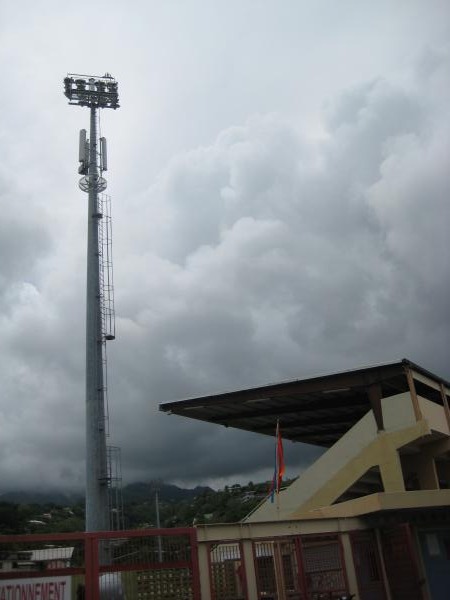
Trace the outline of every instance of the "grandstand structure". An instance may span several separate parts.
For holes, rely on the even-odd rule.
[[[275,435],[277,422],[284,438],[321,446],[325,451],[306,471],[282,489],[273,504],[268,496],[242,522],[198,524],[189,528],[147,529],[55,534],[0,535],[0,600],[15,597],[104,600],[339,600],[351,597],[355,600],[447,600],[450,583],[450,383],[406,359],[391,363],[159,405],[164,412],[251,431],[256,434]]]
[[[266,499],[240,523],[197,525],[202,600],[313,600],[338,598],[350,593],[360,600],[447,600],[450,586],[450,383],[407,359],[394,362],[288,382],[161,404],[160,411],[266,435],[274,435],[277,421],[284,439],[322,446],[325,451],[310,467],[280,493],[276,503]]]

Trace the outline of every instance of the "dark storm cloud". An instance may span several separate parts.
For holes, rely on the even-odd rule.
[[[0,134],[0,357],[0,487],[83,486],[84,463],[84,329],[86,198],[76,188],[77,130],[87,124],[85,112],[65,105],[61,80],[67,70],[110,71],[120,79],[121,111],[102,115],[102,125],[110,143],[110,187],[113,197],[117,340],[108,346],[112,443],[122,446],[125,480],[159,477],[194,483],[263,477],[270,475],[274,440],[158,413],[157,403],[406,356],[448,377],[449,314],[446,305],[450,286],[446,243],[449,218],[449,106],[448,53],[433,48],[447,38],[448,6],[439,0],[393,3],[308,2],[265,2],[265,10],[255,12],[246,1],[209,7],[194,1],[181,4],[137,2],[138,12],[114,2],[89,7],[93,26],[85,19],[85,6],[56,3],[5,5],[1,25],[0,60],[3,76]],[[315,453],[307,447],[287,444],[288,476],[294,476]],[[83,31],[87,43],[75,44],[68,31]],[[395,34],[379,36],[388,16]],[[411,71],[407,66],[426,45]],[[328,99],[321,115],[318,107]]]
[[[222,133],[214,145],[176,158],[151,189],[141,223],[141,243],[148,235],[154,249],[139,259],[133,271],[127,258],[127,291],[139,289],[139,299],[124,290],[120,295],[122,343],[136,350],[125,362],[119,349],[114,357],[121,373],[132,371],[135,396],[114,408],[124,426],[119,434],[123,447],[132,453],[128,462],[161,477],[186,477],[186,470],[204,478],[249,474],[268,465],[270,440],[155,414],[157,402],[189,396],[407,356],[448,377],[447,353],[450,324],[445,306],[450,284],[445,251],[449,207],[446,201],[450,187],[446,158],[449,154],[448,108],[432,94],[418,93],[424,83],[420,75],[406,86],[379,80],[346,92],[327,113],[327,136],[319,143],[308,143],[287,121],[274,115],[254,117],[245,125]],[[298,447],[291,457],[293,464],[307,460],[310,455]],[[439,61],[427,77],[442,74],[445,62]],[[126,387],[117,379],[118,394],[129,398]],[[448,97],[448,80],[439,90]]]

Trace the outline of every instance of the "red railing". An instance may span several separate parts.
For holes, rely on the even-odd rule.
[[[151,598],[155,600],[200,600],[200,589],[196,530],[192,528],[174,529],[153,529],[110,532],[0,536],[0,598],[4,597],[10,600],[19,600],[35,598],[51,600],[98,600],[102,598],[124,598],[136,600]]]

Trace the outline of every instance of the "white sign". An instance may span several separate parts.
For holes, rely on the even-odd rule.
[[[428,548],[428,552],[430,556],[439,556],[440,554],[439,540],[437,534],[435,533],[429,533],[426,535],[426,539]]]
[[[10,580],[0,580],[0,600],[70,600],[71,596],[71,577],[51,577],[41,578],[34,578]]]

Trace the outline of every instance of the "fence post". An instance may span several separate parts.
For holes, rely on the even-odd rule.
[[[194,600],[201,600],[200,582],[199,563],[198,550],[199,552],[197,537],[197,532],[195,529],[191,529],[190,534],[191,555],[192,577],[193,594]]]
[[[99,563],[98,558],[99,554],[98,549],[99,539],[93,534],[86,534],[85,541],[85,593],[86,600],[99,600]]]

